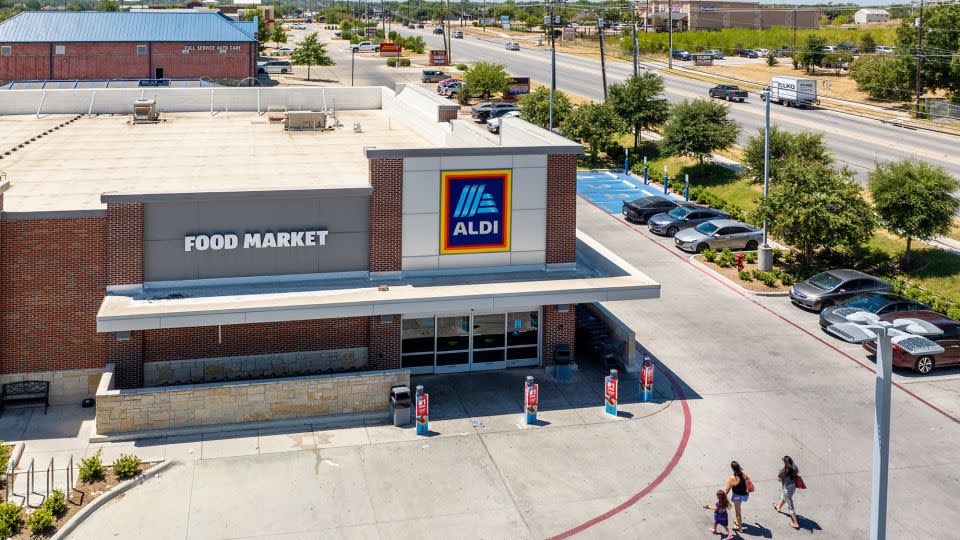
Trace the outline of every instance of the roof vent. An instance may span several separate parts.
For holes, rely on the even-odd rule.
[[[134,124],[151,123],[155,123],[159,122],[159,112],[156,106],[156,99],[137,99],[133,105],[133,120]]]
[[[326,129],[327,113],[320,111],[291,111],[286,113],[284,124],[286,130],[295,131],[322,131]]]

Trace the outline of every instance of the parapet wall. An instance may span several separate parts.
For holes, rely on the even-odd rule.
[[[97,394],[96,432],[101,435],[251,422],[386,411],[389,406],[389,391],[393,385],[410,383],[409,370],[391,370],[249,381],[117,390],[113,388],[113,364],[108,364],[101,379]]]

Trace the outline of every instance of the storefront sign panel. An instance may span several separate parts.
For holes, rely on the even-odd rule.
[[[471,171],[446,171],[441,173],[441,224],[440,253],[445,254],[500,252],[510,250],[511,170],[475,170]]]

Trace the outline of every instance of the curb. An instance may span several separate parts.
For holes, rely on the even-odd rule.
[[[180,462],[174,461],[164,461],[141,474],[133,478],[120,483],[112,489],[97,498],[88,505],[82,509],[54,533],[49,540],[64,540],[91,514],[111,500],[132,488],[145,482],[151,478],[170,468]]]
[[[716,271],[698,259],[698,255],[693,255],[689,257],[691,263],[708,272],[720,279],[724,280],[743,294],[758,297],[785,297],[789,296],[789,291],[773,291],[769,292],[753,291],[745,288],[738,283],[730,279],[726,276]]]

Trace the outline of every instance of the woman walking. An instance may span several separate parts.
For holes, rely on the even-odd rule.
[[[791,525],[795,530],[800,528],[798,523],[793,501],[793,497],[798,484],[799,472],[798,468],[789,455],[782,458],[783,466],[778,473],[778,477],[781,483],[781,491],[779,500],[774,505],[775,509],[779,514],[784,507],[791,518]]]
[[[731,468],[733,473],[728,479],[724,492],[729,493],[732,491],[731,501],[734,505],[736,518],[734,524],[733,530],[739,532],[743,532],[742,503],[747,501],[749,497],[749,493],[754,490],[753,484],[749,476],[741,467],[737,461],[731,461]]]

